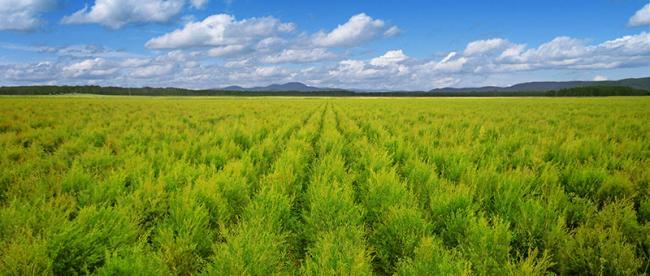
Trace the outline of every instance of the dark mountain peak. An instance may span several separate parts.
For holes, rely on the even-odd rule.
[[[222,88],[221,89],[221,90],[234,91],[240,91],[246,89],[240,86],[232,85],[234,86],[229,86]]]
[[[219,89],[219,90],[240,91],[266,92],[264,91],[273,92],[289,91],[304,92],[329,91],[342,91],[341,89],[331,88],[322,88],[310,86],[300,82],[288,82],[283,84],[272,84],[267,86],[261,87],[255,87],[247,88],[239,86],[230,86]]]
[[[272,90],[278,89],[281,90],[289,90],[294,91],[311,90],[316,89],[315,87],[311,87],[299,82],[287,82],[289,83],[279,84],[272,84],[268,86],[264,87],[264,88]]]
[[[306,87],[308,85],[303,84],[305,83],[297,82],[288,82],[283,85],[298,86],[302,86]]]
[[[637,89],[650,90],[650,78],[639,78],[637,79],[625,79],[617,81],[541,81],[521,83],[506,87],[487,86],[483,87],[453,88],[440,88],[431,90],[428,92],[439,93],[468,92],[545,92],[572,88],[576,88],[590,86],[615,86],[628,87]]]

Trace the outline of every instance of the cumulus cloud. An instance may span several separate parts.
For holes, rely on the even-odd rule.
[[[99,79],[109,77],[115,75],[118,71],[119,68],[114,66],[104,59],[100,58],[96,58],[94,59],[88,59],[75,63],[69,65],[62,68],[62,72],[64,76],[72,78],[95,79]]]
[[[199,9],[204,7],[208,2],[208,0],[190,0],[190,4],[195,8]]]
[[[52,9],[56,6],[58,1],[52,0],[0,0],[0,31],[10,30],[11,31],[28,31],[36,29],[43,25],[44,21],[40,17],[41,14]]]
[[[420,66],[418,66],[418,70],[423,72],[432,74],[447,73],[453,73],[460,72],[468,61],[468,58],[460,55],[456,52],[449,52],[443,59],[439,61],[434,60],[426,63]]]
[[[481,40],[470,42],[466,47],[464,54],[469,56],[482,54],[491,52],[497,50],[502,50],[512,45],[511,43],[504,39],[498,38],[493,39]]]
[[[229,45],[218,47],[213,48],[208,51],[208,55],[215,57],[224,57],[233,56],[244,52],[247,51],[247,47],[244,45],[234,44],[236,45]]]
[[[388,27],[386,23],[382,20],[372,18],[364,13],[361,13],[353,16],[345,23],[339,26],[330,32],[320,32],[315,34],[313,38],[313,44],[323,47],[354,47],[383,35],[388,36],[392,36],[396,35],[400,32],[398,28],[394,26]]]
[[[253,66],[255,67],[237,68],[237,70],[224,71],[224,75],[228,77],[224,82],[232,84],[242,84],[248,86],[263,85],[267,85],[271,83],[288,82],[293,80],[297,75],[296,71],[291,69],[277,66]]]
[[[121,67],[127,68],[138,67],[143,66],[151,62],[149,58],[129,58],[124,60],[119,63]]]
[[[154,49],[168,49],[198,47],[220,47],[236,45],[241,45],[245,46],[252,45],[270,37],[274,37],[283,33],[287,33],[292,32],[295,28],[294,23],[284,23],[273,17],[251,18],[237,21],[233,16],[226,14],[219,14],[210,16],[199,22],[189,22],[182,28],[152,39],[146,43],[146,47]]]
[[[337,55],[323,48],[316,48],[312,49],[287,49],[283,50],[279,53],[273,55],[262,57],[261,61],[265,63],[303,63],[314,62],[331,59],[335,58]]]
[[[563,36],[555,38],[549,42],[541,45],[535,49],[530,49],[526,52],[525,52],[523,57],[525,60],[540,61],[568,60],[582,56],[583,56],[589,51],[584,42],[578,39]]]
[[[629,20],[628,24],[631,26],[637,26],[650,25],[650,3],[649,3],[635,13]]]
[[[379,57],[373,58],[370,62],[371,65],[384,67],[400,63],[408,59],[408,56],[404,54],[402,50],[392,50],[387,52],[383,55]]]
[[[128,0],[96,0],[94,5],[89,8],[87,6],[71,15],[64,17],[61,22],[65,24],[80,24],[95,23],[115,29],[120,28],[128,24],[137,23],[160,23],[167,22],[180,13],[185,6],[189,5],[196,8],[202,8],[207,2],[207,0],[193,0],[189,1],[183,0],[140,0],[136,1]]]
[[[272,16],[247,18],[240,20],[229,14],[216,14],[199,21],[191,20],[178,29],[151,39],[145,43],[146,47],[152,49],[191,49],[201,53],[206,56],[223,58],[231,66],[237,66],[238,61],[247,60],[249,64],[300,64],[326,61],[339,60],[348,54],[344,51],[332,51],[334,47],[346,47],[360,44],[378,37],[387,37],[394,36],[400,33],[400,29],[395,26],[390,26],[381,20],[372,18],[363,13],[351,17],[349,21],[328,33],[322,31],[314,34],[296,31],[296,25],[290,22],[284,22]]]
[[[329,76],[335,77],[339,79],[339,81],[351,83],[358,83],[372,79],[378,77],[381,71],[376,68],[368,67],[364,61],[356,60],[345,60],[341,61],[336,69],[329,71]]]
[[[132,72],[132,76],[138,78],[150,78],[160,76],[167,75],[172,72],[174,68],[174,64],[155,64],[146,66],[138,67]]]
[[[593,81],[606,81],[609,79],[605,76],[601,75],[596,75],[593,79]]]
[[[644,32],[636,35],[629,35],[619,38],[607,41],[597,46],[596,50],[601,53],[605,53],[629,56],[642,55],[646,55],[650,53],[650,33]]]
[[[54,62],[44,61],[43,62],[24,64],[5,65],[0,67],[1,74],[5,80],[21,82],[43,82],[55,80],[59,75],[59,70]]]
[[[374,89],[399,89],[404,87],[404,81],[409,79],[409,74],[412,72],[407,64],[411,59],[400,50],[391,50],[380,56],[367,60],[344,60],[338,63],[338,65],[327,72],[328,79],[320,77],[332,83],[332,86],[340,85],[349,86],[365,86],[371,82]]]

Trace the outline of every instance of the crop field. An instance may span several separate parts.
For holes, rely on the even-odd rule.
[[[215,275],[297,275],[387,275],[539,275],[554,274],[629,275],[650,273],[650,97],[592,98],[450,98],[428,99],[404,98],[187,98],[115,97],[1,97],[0,102],[0,274],[188,275],[201,273]]]

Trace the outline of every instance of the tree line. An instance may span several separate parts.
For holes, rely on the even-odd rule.
[[[91,86],[8,86],[0,88],[0,95],[58,95],[81,94],[125,96],[254,96],[306,96],[365,97],[519,97],[523,96],[542,97],[576,97],[621,96],[650,96],[650,91],[620,86],[594,86],[580,87],[549,91],[506,92],[502,91],[482,92],[424,92],[420,91],[412,92],[360,92],[339,90],[307,92],[303,91],[251,91],[205,90],[196,90],[177,88],[158,88],[148,87],[134,88]]]

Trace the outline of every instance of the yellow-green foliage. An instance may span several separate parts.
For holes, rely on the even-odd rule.
[[[451,99],[258,98],[0,97],[0,275],[83,274],[116,275],[305,275],[544,275],[548,274],[627,275],[650,274],[650,99],[646,98],[455,98]]]

